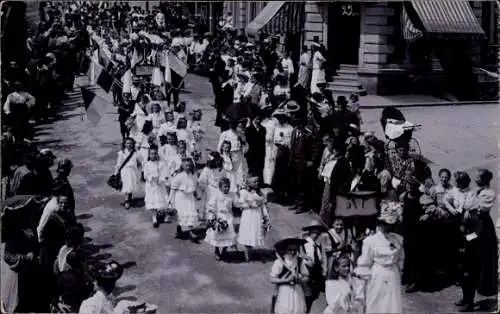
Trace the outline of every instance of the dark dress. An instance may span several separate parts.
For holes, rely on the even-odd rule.
[[[17,168],[14,173],[12,177],[9,181],[7,192],[7,197],[18,195],[34,195],[38,194],[37,178],[34,172],[30,170],[24,165]]]
[[[33,237],[28,237],[24,232],[20,232],[15,236],[10,237],[5,244],[4,253],[4,262],[7,263],[2,265],[2,301],[8,312],[44,312],[48,311],[48,303],[40,295],[43,290],[41,278],[41,269],[38,263],[37,256],[39,249],[35,231]],[[34,260],[30,261],[25,257],[29,253],[33,253],[35,256]]]
[[[423,212],[422,206],[419,203],[420,195],[410,198],[406,192],[403,198],[402,233],[404,240],[404,248],[405,258],[404,263],[403,282],[410,284],[416,283],[422,279],[422,270],[419,264],[419,245],[424,244],[430,244],[428,243],[420,243],[425,242],[419,230],[419,220]]]
[[[219,97],[216,97],[216,103],[217,113],[216,118],[215,125],[224,129],[227,129],[227,121],[223,118],[223,114],[226,110],[233,102],[234,94],[234,90],[230,83],[222,86],[221,91]]]
[[[260,181],[262,181],[264,165],[265,149],[265,142],[266,132],[265,128],[260,125],[258,130],[253,123],[246,129],[246,138],[249,148],[246,156],[250,175],[255,175],[259,177]]]

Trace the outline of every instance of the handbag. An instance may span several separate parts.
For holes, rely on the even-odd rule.
[[[116,174],[111,175],[108,180],[107,183],[109,186],[116,190],[121,190],[121,189],[123,185],[123,181],[122,183],[120,172],[131,158],[134,153],[135,152],[131,152],[120,166]]]

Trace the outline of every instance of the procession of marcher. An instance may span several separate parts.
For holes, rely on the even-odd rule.
[[[423,290],[439,281],[462,288],[462,295],[457,297],[457,311],[473,312],[477,295],[497,295],[498,245],[490,210],[495,208],[496,195],[490,184],[494,175],[489,169],[478,169],[476,173],[444,168],[433,174],[412,132],[421,126],[408,120],[398,108],[385,107],[379,121],[386,138],[377,138],[374,131],[365,126],[358,93],[334,97],[326,82],[327,50],[319,41],[303,47],[299,62],[294,64],[289,53],[278,52],[275,39],[265,34],[256,40],[233,28],[231,15],[221,17],[215,35],[179,15],[167,5],[145,10],[125,3],[111,4],[77,1],[69,2],[42,2],[37,33],[29,39],[30,65],[12,63],[4,66],[2,88],[2,238],[4,253],[2,263],[2,310],[6,312],[97,313],[164,313],[146,300],[117,302],[111,295],[126,268],[116,260],[90,268],[84,249],[84,228],[74,211],[79,197],[71,187],[72,160],[54,154],[50,147],[37,147],[34,136],[36,125],[59,118],[58,111],[71,91],[82,92],[86,117],[95,128],[108,110],[117,111],[122,142],[117,144],[115,168],[108,171],[107,192],[122,195],[123,216],[136,209],[134,197],[144,195],[144,209],[150,215],[152,230],[175,224],[174,238],[213,248],[213,259],[224,266],[232,252],[242,252],[245,263],[252,263],[274,224],[270,204],[278,204],[311,221],[298,232],[274,243],[275,259],[269,270],[269,280],[276,286],[269,301],[271,313],[309,313],[322,292],[327,304],[324,313],[403,313],[403,294]],[[180,96],[183,91],[198,88],[184,82],[189,72],[207,76],[213,90],[213,106],[217,113],[212,128],[221,130],[216,147],[207,146],[205,115]],[[90,86],[76,86],[77,76],[88,76]],[[50,173],[55,164],[56,177]]]

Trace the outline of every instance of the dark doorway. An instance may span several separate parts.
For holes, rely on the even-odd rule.
[[[340,2],[336,3],[328,3],[328,46],[331,62],[337,65],[342,64],[347,64],[358,65],[358,53],[360,42],[360,10],[361,6],[359,3],[345,2]]]
[[[288,33],[286,36],[286,41],[285,48],[286,46],[286,51],[290,53],[291,59],[293,60],[294,64],[298,64],[300,58],[301,48],[301,34],[298,32],[294,33]]]

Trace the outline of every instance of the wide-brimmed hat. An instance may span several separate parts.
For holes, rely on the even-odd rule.
[[[296,101],[289,101],[285,106],[286,111],[288,111],[290,113],[294,113],[299,111],[300,109],[300,107]]]
[[[277,241],[274,245],[275,249],[278,250],[282,250],[287,248],[292,245],[295,245],[300,246],[306,243],[307,241],[304,239],[299,238],[295,237],[290,237]]]
[[[286,110],[282,108],[281,108],[274,110],[273,116],[281,116],[290,117],[290,113]]]
[[[116,261],[112,261],[110,262],[105,264],[98,268],[96,272],[96,276],[98,279],[102,279],[107,280],[116,281],[121,278],[122,275],[124,270],[122,266],[117,262]]]
[[[308,225],[302,228],[303,231],[305,231],[309,232],[315,230],[322,232],[328,231],[328,228],[321,222],[314,220],[312,220]]]
[[[378,218],[378,220],[391,225],[401,221],[402,214],[403,208],[402,203],[398,202],[388,201],[382,201],[380,214]]]

